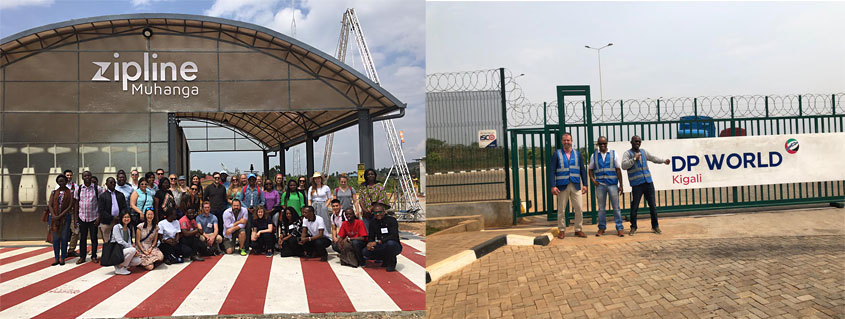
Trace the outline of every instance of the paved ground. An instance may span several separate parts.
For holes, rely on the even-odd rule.
[[[436,247],[436,249],[427,250],[426,263],[428,267],[442,260],[466,250],[502,234],[515,234],[535,237],[549,231],[549,227],[542,227],[540,228],[508,230],[497,230],[469,232],[430,236],[426,238],[426,243],[428,247]]]
[[[661,218],[662,235],[651,234],[646,219],[636,236],[619,238],[615,236],[594,237],[594,226],[585,226],[589,239],[568,237],[564,240],[554,240],[550,246],[505,246],[474,263],[427,285],[427,318],[508,318],[611,317],[715,318],[728,317],[840,318],[845,316],[845,219],[845,209],[816,209],[812,210],[698,217]],[[433,236],[428,239],[429,252],[439,249],[432,241]]]
[[[341,266],[336,254],[332,252],[328,263],[312,259],[291,258],[230,255],[211,257],[204,261],[160,266],[150,272],[134,269],[129,276],[114,276],[112,267],[101,267],[94,263],[75,264],[76,258],[69,259],[66,265],[52,267],[52,247],[0,247],[0,318],[76,318],[178,316],[293,313],[339,313],[383,311],[420,311],[424,309],[425,279],[424,275],[425,243],[417,239],[403,240],[404,248],[398,260],[397,272],[389,273],[372,263],[365,268],[353,268]]]

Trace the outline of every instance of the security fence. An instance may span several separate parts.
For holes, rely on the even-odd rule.
[[[773,96],[720,96],[710,97],[601,101],[590,103],[588,86],[578,87],[585,90],[587,98],[558,97],[563,101],[558,114],[558,101],[540,104],[526,104],[508,109],[511,125],[522,127],[508,130],[511,144],[511,161],[514,219],[531,215],[547,215],[549,220],[557,220],[557,208],[546,179],[546,166],[560,139],[561,129],[572,134],[574,147],[579,147],[586,163],[586,156],[594,152],[596,138],[601,135],[606,136],[609,142],[629,141],[633,135],[640,135],[644,141],[700,137],[749,136],[813,133],[845,132],[845,110],[842,105],[843,93]],[[657,200],[660,213],[831,202],[845,200],[845,181],[838,181],[657,191]],[[597,209],[593,185],[584,204],[585,217],[596,223]],[[626,193],[619,199],[625,216],[629,213],[630,194]],[[574,217],[568,208],[566,214],[567,221]]]
[[[505,107],[521,100],[522,94],[509,72],[503,68],[465,72],[427,74],[426,93],[426,119],[427,203],[438,203],[464,201],[509,199],[509,172],[505,170],[509,163],[508,152],[506,114]],[[491,143],[484,147],[478,142]]]

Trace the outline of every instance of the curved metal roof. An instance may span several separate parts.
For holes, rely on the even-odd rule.
[[[267,28],[253,24],[220,18],[182,14],[123,14],[77,19],[46,25],[17,33],[0,40],[0,69],[44,51],[103,37],[138,34],[145,28],[152,28],[154,35],[163,34],[191,36],[217,40],[266,53],[279,60],[296,66],[302,71],[328,85],[346,98],[345,106],[314,106],[299,108],[292,102],[286,107],[279,107],[280,112],[233,112],[225,109],[220,112],[182,112],[175,110],[177,117],[184,118],[210,120],[241,130],[261,141],[267,149],[285,148],[304,141],[307,132],[316,137],[357,124],[357,111],[366,108],[373,117],[404,109],[405,105],[386,90],[356,70],[325,53],[303,42]],[[314,95],[314,100],[320,100],[320,96]]]

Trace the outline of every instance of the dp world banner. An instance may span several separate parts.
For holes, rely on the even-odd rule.
[[[728,137],[672,140],[644,140],[641,146],[646,152],[670,161],[669,165],[648,162],[656,190],[666,190],[757,185],[805,182],[840,181],[845,179],[845,133],[824,133],[822,134],[806,134],[740,137]],[[607,145],[610,149],[615,150],[620,162],[625,151],[630,150],[630,142],[614,142]],[[627,178],[627,173],[624,169],[622,173],[626,191],[631,191]]]

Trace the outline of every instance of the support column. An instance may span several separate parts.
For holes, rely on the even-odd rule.
[[[181,155],[179,151],[181,140],[179,136],[179,129],[175,113],[168,113],[168,155],[167,153],[168,161],[168,173],[171,173],[181,175]]]
[[[308,131],[306,134],[306,155],[307,179],[313,176],[315,170],[314,165],[314,141],[312,132]]]
[[[364,164],[366,168],[375,168],[374,157],[373,126],[373,124],[371,116],[368,109],[358,110],[359,146],[359,153],[360,163]]]
[[[279,161],[280,173],[284,176],[286,176],[285,159],[285,155],[286,151],[284,147],[280,147],[279,152]]]
[[[269,176],[269,162],[268,151],[264,150],[263,153],[263,165],[264,169],[262,175],[266,177],[267,178],[272,180],[273,176]],[[263,188],[263,185],[258,186]]]

